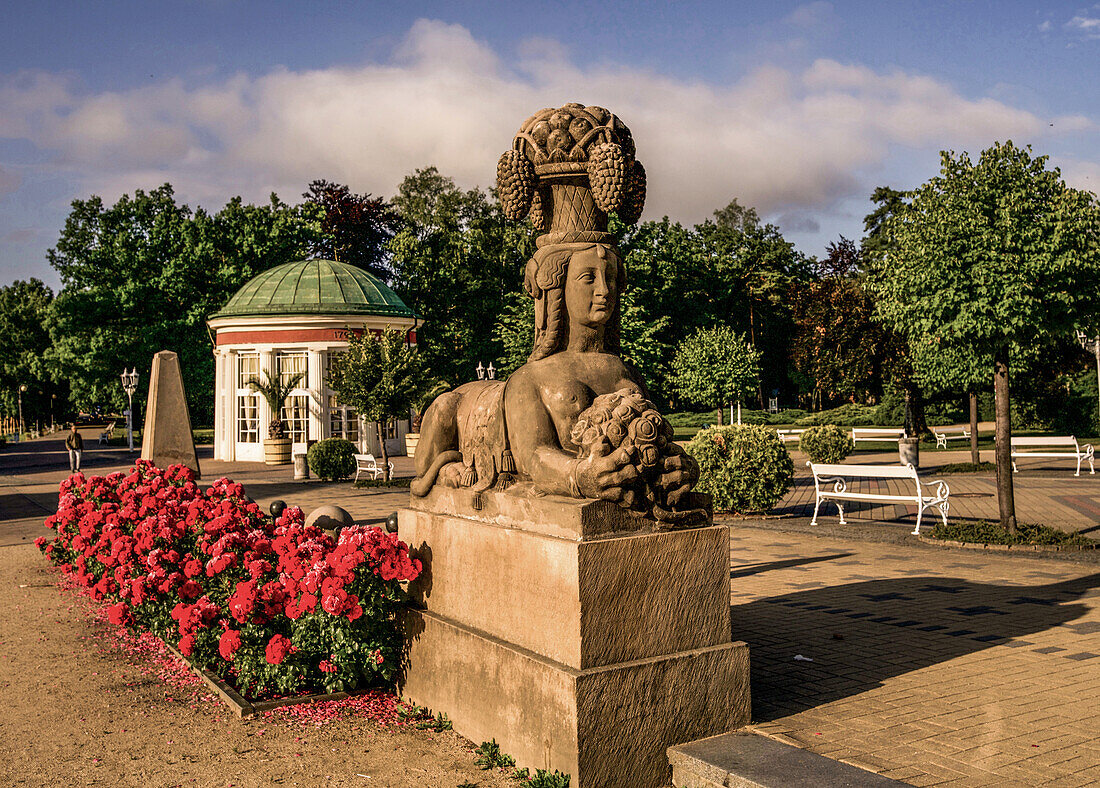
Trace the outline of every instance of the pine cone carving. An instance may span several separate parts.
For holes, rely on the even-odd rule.
[[[627,179],[631,163],[619,145],[614,143],[601,143],[590,148],[588,168],[589,182],[594,200],[598,208],[605,213],[619,210],[626,195]]]
[[[534,167],[530,160],[521,152],[513,149],[506,152],[498,159],[497,174],[497,183],[499,196],[504,214],[509,220],[520,221],[528,214],[534,193],[535,175]]]
[[[643,166],[639,161],[635,160],[631,169],[627,194],[619,213],[619,218],[628,225],[634,224],[639,220],[643,210],[646,197],[646,173]]]

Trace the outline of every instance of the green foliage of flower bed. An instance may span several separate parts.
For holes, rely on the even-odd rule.
[[[939,468],[937,472],[946,474],[959,473],[995,472],[997,466],[993,463],[984,461],[979,463],[965,462],[947,464]]]
[[[700,464],[700,480],[696,490],[713,496],[715,509],[744,513],[765,511],[775,505],[789,490],[794,473],[793,462],[774,429],[759,425],[717,427],[699,432],[685,448]]]
[[[355,488],[375,488],[379,487],[394,488],[405,488],[409,487],[412,481],[412,477],[402,477],[400,478],[394,478],[389,481],[381,479],[361,479],[353,484]]]
[[[313,690],[337,691],[393,681],[402,660],[402,643],[394,617],[406,598],[400,582],[415,579],[421,567],[395,535],[363,526],[344,528],[336,541],[314,526],[305,526],[301,509],[290,506],[275,523],[245,496],[243,486],[223,478],[204,491],[187,468],[176,465],[165,471],[141,460],[129,474],[117,472],[105,477],[74,474],[61,484],[58,511],[44,523],[57,533],[52,542],[41,536],[35,545],[94,599],[111,603],[107,613],[112,623],[150,631],[251,698]]]
[[[356,468],[355,454],[358,452],[351,442],[341,438],[331,438],[319,441],[309,448],[307,454],[307,460],[310,471],[319,478],[325,481],[332,481],[344,479],[355,474]]]
[[[849,433],[834,425],[820,425],[809,428],[801,436],[799,442],[799,450],[808,456],[812,462],[834,464],[842,462],[854,450],[854,443]]]
[[[1069,533],[1043,525],[1027,523],[1018,523],[1016,535],[1010,534],[998,523],[986,521],[968,522],[955,521],[945,526],[942,522],[936,524],[931,534],[931,538],[976,544],[1003,545],[1085,546],[1095,548],[1095,543],[1082,535]]]

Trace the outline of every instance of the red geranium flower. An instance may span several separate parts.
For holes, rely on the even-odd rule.
[[[270,639],[265,650],[265,656],[266,660],[269,664],[276,665],[281,664],[289,654],[293,653],[295,649],[288,638],[280,634],[276,634]]]

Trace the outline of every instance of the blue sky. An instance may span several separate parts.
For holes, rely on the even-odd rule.
[[[56,242],[71,200],[98,194],[108,199],[170,181],[183,201],[215,210],[236,194],[257,202],[273,191],[293,202],[319,176],[387,197],[413,168],[433,164],[465,186],[490,186],[497,158],[522,120],[538,108],[573,101],[606,105],[631,125],[651,181],[646,217],[698,222],[733,197],[756,207],[804,251],[816,255],[841,234],[858,238],[871,190],[880,184],[909,189],[936,173],[939,149],[977,151],[1007,137],[1050,155],[1072,186],[1100,191],[1100,4],[1061,2],[834,2],[526,3],[172,2],[29,3],[8,1],[0,34],[0,284],[34,275],[58,285],[44,252]]]

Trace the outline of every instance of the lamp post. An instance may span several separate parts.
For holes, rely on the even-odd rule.
[[[51,425],[50,430],[52,434],[56,429],[54,417],[54,405],[56,398],[56,394],[51,394],[50,405]]]
[[[137,388],[138,376],[135,368],[128,372],[124,371],[120,376],[123,387],[128,396],[129,406],[127,412],[127,421],[128,441],[129,451],[133,452],[133,434],[132,423],[133,419],[132,408],[132,397]]]
[[[18,410],[19,430],[18,440],[22,440],[25,429],[22,407],[22,394],[27,391],[28,388],[26,384],[21,384],[18,388],[18,392],[17,396],[18,402]]]
[[[496,370],[493,366],[492,362],[490,362],[487,368],[479,361],[476,371],[478,376],[478,380],[482,380],[487,379],[491,380],[495,379]]]
[[[1100,335],[1089,338],[1084,331],[1076,330],[1076,337],[1079,343],[1082,348],[1091,352],[1096,356],[1097,368],[1098,408],[1100,408]]]

